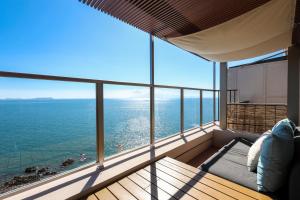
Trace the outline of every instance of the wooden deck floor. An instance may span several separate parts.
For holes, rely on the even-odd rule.
[[[114,183],[87,197],[86,199],[91,200],[157,200],[174,200],[178,199],[189,200],[201,199],[204,200],[232,200],[236,199],[247,200],[266,200],[271,198],[264,195],[231,182],[211,174],[203,172],[198,169],[170,158],[166,157]]]
[[[194,167],[199,168],[202,163],[204,162],[215,153],[220,149],[215,147],[210,147],[210,148],[201,153],[195,157],[190,161],[189,160],[188,164]]]

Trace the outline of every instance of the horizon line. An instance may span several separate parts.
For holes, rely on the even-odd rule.
[[[42,100],[40,101],[45,100],[93,100],[97,98],[89,98],[91,97],[84,98],[65,98],[47,97],[43,97],[25,98],[14,98],[6,97],[4,98],[0,98],[0,100]],[[149,100],[150,102],[150,98],[105,98],[104,96],[104,99],[121,100]],[[154,100],[163,100],[176,99],[180,99],[180,97],[171,97],[169,98],[157,98]],[[185,97],[185,99],[200,99],[200,97]],[[205,98],[214,98],[212,97],[202,97]],[[217,97],[216,98],[217,100]]]

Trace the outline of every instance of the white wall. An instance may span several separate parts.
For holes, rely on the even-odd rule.
[[[286,59],[282,61],[278,61],[266,63],[244,66],[233,68],[229,68],[228,73],[228,89],[238,89],[238,97],[240,101],[249,101],[252,103],[287,103],[287,72],[288,64]]]

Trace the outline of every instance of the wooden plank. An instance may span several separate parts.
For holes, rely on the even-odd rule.
[[[142,188],[144,189],[150,186],[151,183],[140,176],[138,174],[134,173],[128,176],[128,178],[134,182]]]
[[[157,180],[155,176],[154,176],[148,172],[144,170],[141,170],[136,173],[146,178],[152,177],[149,179],[148,180],[156,187],[164,191],[170,195],[171,196],[177,199],[186,200],[194,200],[196,199],[192,197],[185,193],[168,183],[160,179],[161,180]]]
[[[144,189],[154,197],[159,200],[176,200],[176,199],[172,197],[167,193],[159,188],[157,188],[157,186],[153,184],[151,184],[148,188]]]
[[[117,199],[107,188],[103,188],[103,189],[95,193],[95,195],[97,198],[97,200],[99,199],[100,200],[117,200]]]
[[[96,196],[93,194],[89,196],[85,199],[88,200],[98,200]]]
[[[168,168],[172,171],[169,173],[174,173],[174,171],[178,172],[183,175],[187,176],[187,177],[204,184],[216,189],[217,190],[231,196],[235,198],[249,200],[254,200],[255,198],[244,193],[238,190],[235,190],[231,188],[226,186],[221,183],[213,181],[212,180],[207,178],[203,175],[199,174],[195,174],[190,171],[187,170],[179,167],[178,166],[171,163],[169,163],[165,161],[162,161],[159,163],[163,165]]]
[[[179,161],[167,157],[142,169],[99,191],[87,197],[88,200],[118,200],[116,199],[125,200],[150,200],[154,199],[163,200],[174,200],[178,199],[183,200],[194,200],[198,199],[213,200],[232,200],[236,199],[247,200],[268,200],[272,198],[234,183],[214,175],[202,171]]]
[[[257,192],[227,180],[209,173],[202,171],[196,168],[190,166],[186,164],[170,158],[166,158],[162,160],[159,162],[170,168],[174,170],[180,170],[187,175],[193,176],[198,175],[201,177],[203,176],[204,178],[209,179],[213,181],[226,186],[235,190],[241,191],[241,190],[245,191],[246,194],[250,196],[254,194],[254,196]],[[191,173],[192,171],[192,175]]]
[[[194,188],[192,187],[194,186],[188,185],[188,184],[177,179],[159,170],[156,171],[158,177],[168,183],[172,185],[178,189],[188,194],[194,198],[197,199],[215,199],[210,196]],[[149,174],[148,168],[145,168]],[[227,200],[227,198],[222,198],[225,200]]]
[[[148,179],[149,177],[149,180],[147,180],[143,177],[135,173],[129,176],[129,177],[132,181],[141,186],[141,185],[145,186],[148,185],[145,189],[144,187],[145,191],[146,191],[150,194],[155,198],[161,200],[167,200],[169,199],[176,200],[170,196],[170,195],[159,188],[157,188],[157,186],[153,184],[149,181],[151,179],[149,175]],[[145,180],[148,183],[144,183]],[[142,179],[142,183],[141,181]],[[133,175],[135,176],[132,176]]]
[[[152,196],[147,192],[140,187],[128,178],[127,177],[119,181],[120,184],[133,195],[138,199],[141,200],[151,200],[152,198]]]
[[[168,193],[173,197],[180,200],[197,200],[188,194],[182,191],[168,183],[162,180],[159,180],[157,183],[157,187],[161,188],[161,189],[166,191]],[[209,198],[208,200],[210,200]]]
[[[204,172],[198,169],[181,162],[178,161],[174,159],[168,158],[170,157],[166,157],[163,159],[159,161],[162,161],[167,162],[168,165],[174,167],[174,165],[179,167],[180,165],[181,169],[187,169],[183,172],[185,173],[188,170],[193,173],[220,184],[239,192],[249,196],[255,199],[264,200],[270,200],[271,198],[263,194],[247,188],[243,186],[237,184],[222,178],[209,173]]]
[[[156,173],[158,177],[180,189],[197,199],[208,199],[212,197],[216,199],[225,200],[231,200],[236,199],[225,194],[206,185],[196,181],[183,175],[175,176],[171,176],[175,174],[171,170],[165,169],[160,170],[158,165]],[[146,167],[145,170],[149,172],[149,167]],[[168,174],[164,171],[169,171],[170,174]]]
[[[159,164],[161,163],[157,163],[157,165],[158,169],[163,171],[174,177],[183,181],[188,182],[191,184],[193,184],[193,187],[197,188],[197,189],[202,191],[202,185],[205,185],[215,190],[225,194],[236,199],[254,200],[255,199],[244,194],[227,187],[221,184],[219,184],[208,179],[207,179],[204,177],[200,179],[192,179],[195,177],[189,177],[185,175],[184,174],[167,167],[164,165]],[[209,193],[208,190],[205,190],[208,194],[214,196],[218,196],[218,193]]]
[[[122,200],[137,200],[136,198],[125,189],[118,183],[117,182],[107,187],[113,195],[117,197],[117,199]]]

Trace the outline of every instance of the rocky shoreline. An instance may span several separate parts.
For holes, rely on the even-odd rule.
[[[3,193],[15,188],[18,186],[35,182],[40,180],[43,178],[52,176],[58,174],[61,170],[50,169],[49,167],[42,166],[31,166],[24,169],[24,173],[23,175],[15,176],[9,180],[0,185],[0,193]],[[67,167],[75,163],[75,159],[69,158],[65,160],[59,165],[60,169]]]

